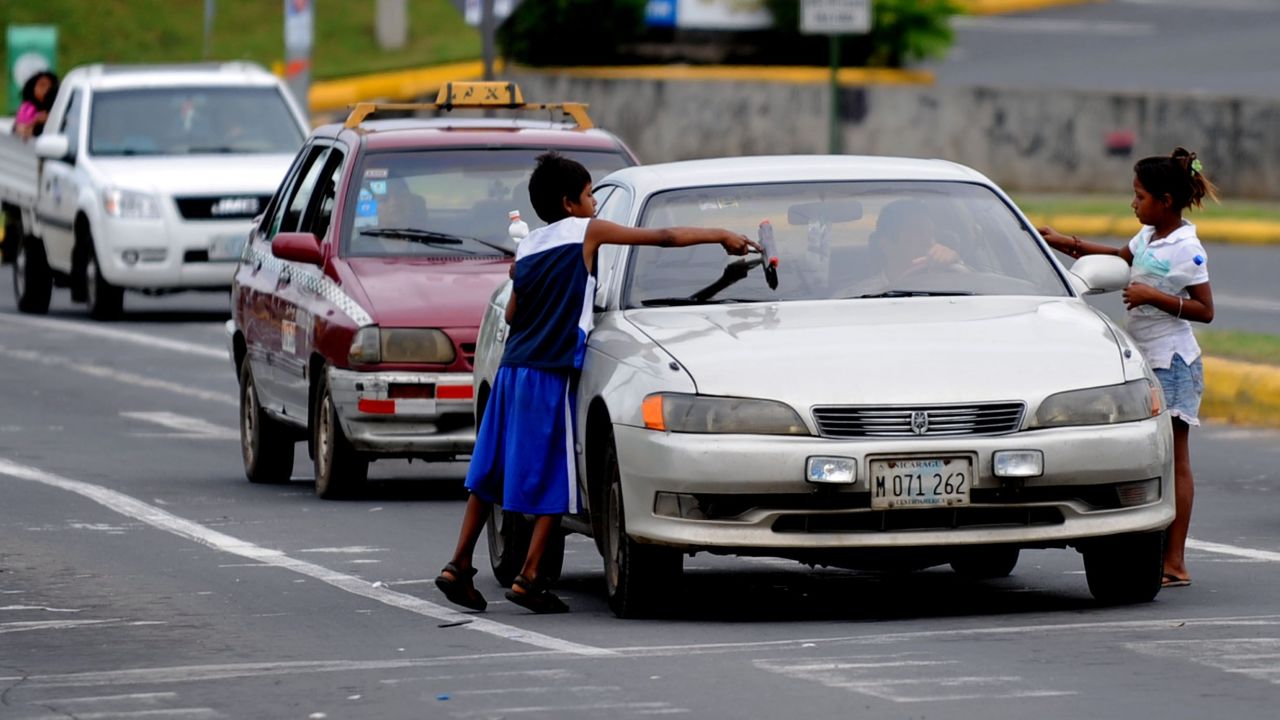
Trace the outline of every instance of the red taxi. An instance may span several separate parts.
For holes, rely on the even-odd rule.
[[[584,164],[596,179],[637,162],[629,149],[611,133],[593,128],[582,104],[535,105],[524,103],[516,86],[506,83],[451,83],[433,105],[358,105],[345,122],[315,129],[251,233],[234,278],[228,340],[239,379],[241,444],[246,476],[253,482],[286,482],[291,478],[296,441],[307,440],[319,497],[340,497],[365,481],[371,460],[391,457],[448,460],[471,453],[475,438],[472,373],[478,327],[492,292],[507,276],[516,243],[508,236],[509,212],[516,209],[528,225],[540,225],[529,202],[527,182],[537,156],[551,148]],[[371,113],[477,108],[546,112],[550,119],[455,118],[367,120]]]

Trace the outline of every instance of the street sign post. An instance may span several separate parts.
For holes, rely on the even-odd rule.
[[[825,34],[829,37],[830,81],[829,149],[830,154],[839,154],[841,150],[841,140],[839,116],[839,94],[838,73],[840,66],[840,36],[846,34],[864,34],[870,31],[872,14],[871,0],[801,0],[801,33],[806,34]]]
[[[44,70],[55,71],[58,40],[58,30],[56,26],[33,25],[9,25],[6,30],[7,68],[9,75],[7,104],[9,112],[16,112],[21,102],[21,92],[25,83],[33,75]]]
[[[285,77],[286,83],[296,100],[305,112],[309,112],[309,102],[308,98],[311,75],[311,58],[314,35],[314,0],[284,0]]]
[[[482,39],[484,70],[484,81],[494,80],[494,66],[496,53],[495,44],[495,34],[497,28],[516,8],[522,0],[454,0],[454,4],[460,6],[465,22],[469,25],[480,28]]]

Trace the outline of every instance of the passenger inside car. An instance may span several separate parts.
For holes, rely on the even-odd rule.
[[[876,228],[869,238],[870,256],[880,262],[879,273],[836,292],[835,297],[853,297],[892,289],[899,282],[920,274],[969,270],[955,250],[938,242],[934,220],[926,203],[916,199],[907,198],[890,202],[882,208],[877,219]]]

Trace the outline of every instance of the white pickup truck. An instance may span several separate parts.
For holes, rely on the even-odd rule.
[[[252,221],[272,196],[309,131],[306,118],[279,79],[253,63],[168,66],[85,66],[72,70],[63,80],[42,135],[26,142],[0,125],[0,202],[5,214],[5,255],[13,259],[16,302],[23,312],[44,313],[48,308],[53,287],[69,287],[73,300],[87,303],[91,316],[104,320],[121,314],[125,289],[158,295],[187,289],[228,289]]]

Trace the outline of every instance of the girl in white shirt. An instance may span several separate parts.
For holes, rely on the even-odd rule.
[[[1164,560],[1163,588],[1190,585],[1184,554],[1194,494],[1188,443],[1189,427],[1199,425],[1198,412],[1203,389],[1203,372],[1200,350],[1189,321],[1211,323],[1214,311],[1205,251],[1197,237],[1195,226],[1182,218],[1183,211],[1201,207],[1203,197],[1217,198],[1215,185],[1205,176],[1196,154],[1179,147],[1170,156],[1142,158],[1135,166],[1133,211],[1144,228],[1120,249],[1063,235],[1046,226],[1039,231],[1050,246],[1075,258],[1090,254],[1116,254],[1131,265],[1130,285],[1122,293],[1128,310],[1128,327],[1160,381],[1174,424],[1176,518],[1168,530]]]

